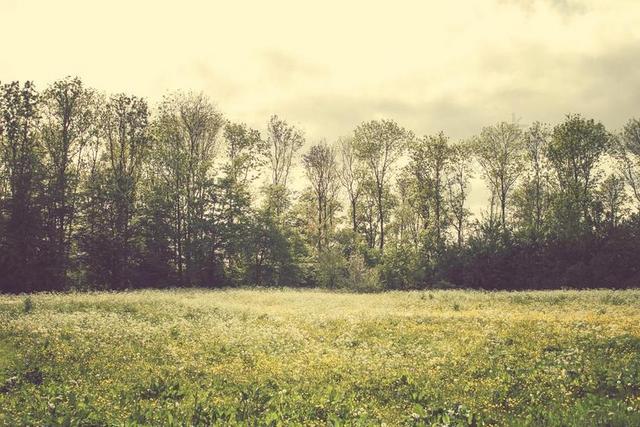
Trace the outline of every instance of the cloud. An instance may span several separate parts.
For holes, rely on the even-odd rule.
[[[239,84],[224,73],[215,69],[213,66],[202,60],[198,60],[193,63],[189,72],[193,77],[199,81],[203,91],[218,100],[223,101],[228,101],[241,94],[243,90]]]
[[[528,14],[532,14],[541,7],[547,7],[556,12],[566,17],[569,17],[577,15],[583,15],[589,11],[589,7],[584,1],[572,0],[500,0],[501,3],[516,6],[521,8]]]
[[[629,42],[611,48],[602,54],[585,56],[576,62],[575,73],[582,71],[585,75],[585,82],[581,91],[576,98],[576,104],[580,103],[595,118],[602,121],[610,127],[620,127],[632,116],[636,117],[640,116],[640,110],[638,106],[638,95],[640,91],[640,43]]]
[[[268,79],[281,85],[286,85],[294,82],[299,79],[312,78],[321,78],[327,76],[327,69],[318,65],[308,62],[296,56],[280,50],[268,50],[260,52],[260,57],[265,74]]]

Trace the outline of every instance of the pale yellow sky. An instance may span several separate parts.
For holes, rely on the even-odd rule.
[[[601,120],[612,129],[618,128],[630,117],[640,115],[640,0],[581,1],[573,0],[416,1],[178,1],[0,0],[0,81],[33,79],[40,87],[67,75],[79,75],[88,85],[108,92],[128,92],[147,97],[153,106],[166,91],[177,89],[205,91],[229,119],[244,122],[261,129],[274,112],[302,127],[310,140],[331,139],[349,133],[362,120],[383,117],[392,118],[420,135],[443,130],[454,138],[470,137],[486,125],[516,116],[525,124],[537,120],[558,123],[567,112],[578,112]]]

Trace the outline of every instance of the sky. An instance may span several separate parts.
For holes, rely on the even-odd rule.
[[[556,124],[568,113],[578,113],[601,120],[611,130],[619,129],[629,118],[640,116],[640,0],[590,0],[345,1],[245,1],[41,0],[0,0],[0,81],[34,79],[39,88],[67,75],[79,75],[87,85],[109,93],[126,92],[146,97],[154,106],[166,92],[179,89],[205,92],[228,118],[264,130],[268,117],[275,113],[302,128],[310,142],[347,135],[362,121],[389,117],[419,135],[443,131],[454,139],[470,138],[488,124],[516,119],[525,125],[537,120]]]

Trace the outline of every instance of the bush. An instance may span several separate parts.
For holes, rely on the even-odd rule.
[[[418,286],[420,269],[418,265],[418,259],[414,249],[406,245],[399,245],[397,246],[389,246],[384,254],[382,263],[380,267],[380,278],[386,289],[412,289]]]
[[[316,279],[319,286],[333,289],[345,286],[345,282],[348,274],[347,269],[347,261],[340,251],[340,250],[334,247],[330,247],[319,253],[317,257],[316,268]]]

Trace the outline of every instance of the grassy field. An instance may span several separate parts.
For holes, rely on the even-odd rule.
[[[400,292],[364,295],[292,290],[238,290],[216,291],[184,290],[116,293],[42,294],[29,296],[0,296],[0,425],[44,424],[129,425],[233,424],[250,425],[532,425],[640,425],[640,291],[573,291],[498,293],[464,291]]]

